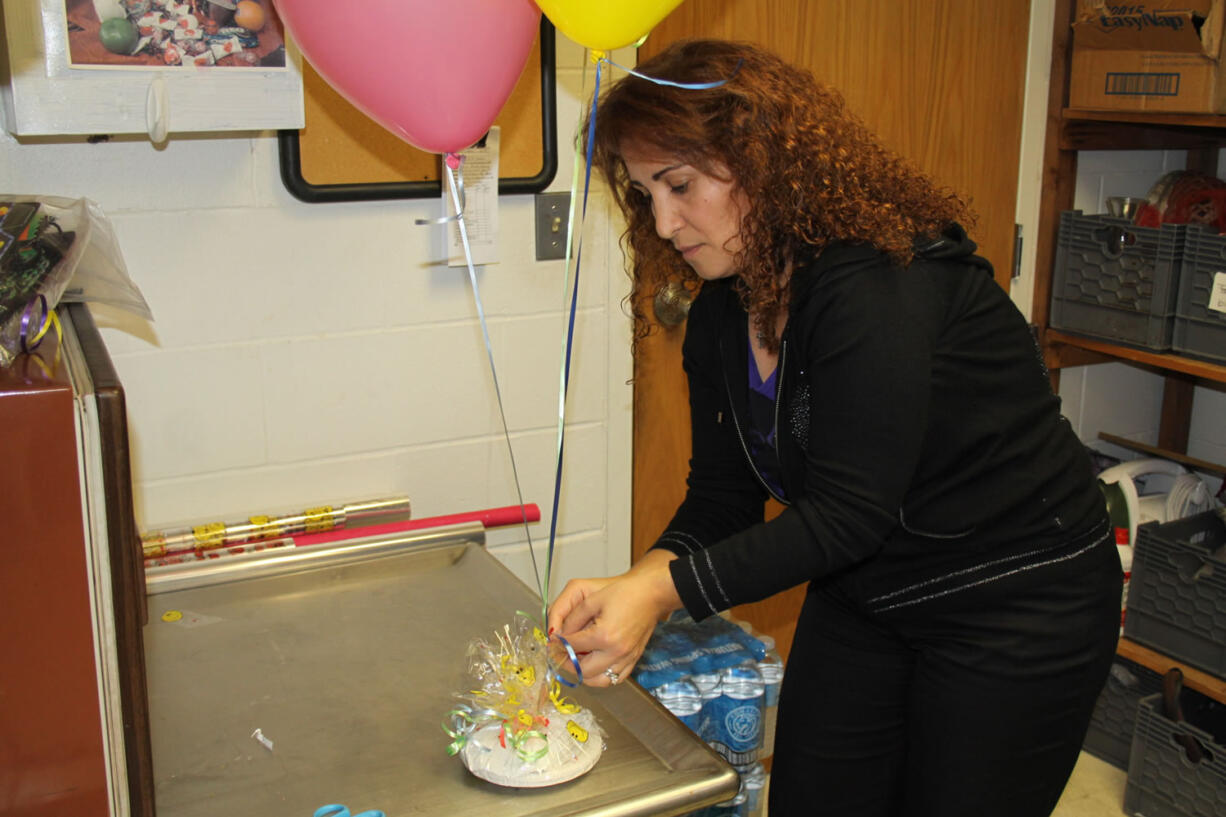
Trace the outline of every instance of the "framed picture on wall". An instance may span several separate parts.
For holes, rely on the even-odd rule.
[[[236,68],[285,69],[286,61],[283,27],[270,0],[64,0],[69,64],[75,68],[104,67],[152,68]]]
[[[278,129],[303,125],[301,58],[286,37],[271,0],[29,0],[4,4],[2,22],[8,57],[3,96],[6,128],[16,136],[147,133],[158,142],[170,133]]]

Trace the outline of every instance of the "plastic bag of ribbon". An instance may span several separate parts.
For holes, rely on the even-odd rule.
[[[143,297],[129,278],[112,227],[97,204],[84,198],[0,194],[0,365],[9,365],[15,356],[37,345],[53,320],[52,310],[63,300],[109,303],[151,320],[152,315]]]
[[[443,729],[452,739],[448,752],[459,757],[472,774],[499,785],[514,787],[540,787],[558,784],[582,775],[594,766],[604,749],[604,735],[593,713],[565,695],[565,691],[549,664],[546,636],[527,617],[521,616],[495,633],[493,639],[477,639],[470,643],[467,653],[470,690],[457,696],[462,702],[448,713]]]

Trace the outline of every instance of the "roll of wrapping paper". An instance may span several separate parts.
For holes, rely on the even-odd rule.
[[[292,537],[295,544],[300,547],[335,542],[360,535],[369,536],[392,534],[434,527],[440,527],[468,522],[479,522],[486,528],[509,526],[537,522],[541,517],[539,506],[534,503],[515,505],[429,517],[419,519],[375,524],[361,529],[360,533],[341,531],[299,534]]]
[[[206,550],[194,550],[163,557],[146,558],[145,563],[146,568],[160,567],[199,561],[205,561],[287,547],[292,547],[296,544],[293,539],[287,537],[242,544],[219,547]]]
[[[143,553],[146,560],[164,558],[180,554],[200,552],[216,548],[281,538],[304,533],[319,533],[344,528],[350,524],[410,513],[411,505],[408,497],[391,497],[344,504],[338,507],[328,505],[305,509],[301,512],[278,515],[255,515],[242,522],[214,522],[160,531],[152,531],[141,534]]]

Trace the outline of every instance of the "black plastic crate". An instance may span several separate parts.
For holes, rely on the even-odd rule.
[[[1226,278],[1226,237],[1200,228],[1191,227],[1186,231],[1172,338],[1172,348],[1185,355],[1208,359],[1217,362],[1226,362],[1226,314],[1220,301],[1213,300],[1215,282],[1222,286]]]
[[[1083,746],[1086,751],[1120,769],[1127,770],[1138,704],[1143,697],[1162,691],[1162,678],[1156,671],[1118,656],[1113,664],[1107,682],[1098,698]]]
[[[1164,524],[1152,522],[1139,527],[1133,562],[1124,632],[1128,638],[1156,649],[1170,656],[1219,676],[1226,675],[1226,525],[1216,512],[1210,511]]]
[[[1221,742],[1226,736],[1226,706],[1185,689],[1180,699],[1185,721],[1176,722],[1163,717],[1161,693],[1143,698],[1138,707],[1124,799],[1124,811],[1137,817],[1222,817],[1226,812],[1226,745]],[[1189,742],[1193,742],[1192,753],[1186,747]]]
[[[1168,350],[1171,346],[1179,272],[1185,226],[1168,224],[1155,228],[1136,226],[1126,219],[1102,215],[1084,215],[1079,211],[1064,211],[1060,216],[1056,262],[1053,276],[1049,322],[1052,328],[1158,351]]]

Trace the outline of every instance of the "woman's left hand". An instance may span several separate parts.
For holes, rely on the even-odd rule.
[[[578,579],[569,581],[551,607],[548,620],[551,635],[561,635],[578,655],[584,683],[593,686],[609,686],[629,677],[653,633],[656,623],[681,605],[667,565],[676,555],[662,549],[649,552],[627,572],[618,576],[598,579]]]

